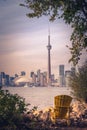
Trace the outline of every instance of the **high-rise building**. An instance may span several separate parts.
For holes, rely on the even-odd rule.
[[[2,77],[0,72],[0,89],[2,86]]]
[[[59,65],[59,75],[65,76],[64,75],[64,65]]]
[[[36,85],[36,76],[37,78],[36,74],[33,74],[32,77],[32,81],[33,85]]]
[[[65,86],[65,82],[64,69],[64,65],[59,65],[59,86],[61,87]]]
[[[25,76],[26,74],[26,72],[25,71],[21,71],[21,76]]]
[[[6,76],[5,72],[1,72],[0,75],[0,83],[1,81],[0,85],[2,86],[5,86],[5,80]]]
[[[5,78],[6,74],[5,76],[5,72],[1,72],[1,77],[4,78]]]
[[[70,78],[71,74],[71,72],[72,71],[68,70],[66,71],[65,72],[65,83],[66,87],[69,87]]]
[[[9,75],[6,74],[5,79],[5,85],[8,86],[9,86],[9,77],[10,79]]]
[[[41,73],[40,78],[40,86],[44,86],[44,75],[45,74]]]
[[[41,70],[39,70],[41,69],[37,70],[37,82],[39,86],[40,84],[40,80]]]
[[[33,77],[34,72],[31,72],[30,75],[30,77]]]
[[[47,72],[45,72],[43,73],[44,77],[44,86],[47,86]]]

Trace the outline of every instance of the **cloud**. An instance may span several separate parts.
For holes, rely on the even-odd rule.
[[[6,71],[11,72],[9,73],[15,72],[15,73],[22,70],[28,71],[28,72],[33,70],[42,69],[47,70],[47,63],[48,54],[46,46],[47,46],[48,42],[48,28],[49,24],[48,19],[47,17],[42,17],[39,19],[36,18],[32,19],[28,19],[30,18],[26,17],[26,13],[30,10],[28,10],[25,8],[19,6],[19,2],[20,4],[22,0],[7,0],[6,2],[2,2],[0,8],[0,57],[0,70]],[[50,23],[50,38],[52,47],[51,54],[52,68],[52,72],[57,72],[58,66],[58,65],[62,63],[67,64],[66,62],[68,61],[69,55],[68,51],[66,48],[66,44],[70,44],[69,37],[70,39],[71,30],[69,26],[65,25],[63,21],[61,20],[59,20],[52,23]]]
[[[17,30],[17,32],[19,28],[20,30],[20,26],[22,22],[23,21],[24,22],[25,20],[26,22],[25,17],[26,17],[25,14],[25,10],[19,6],[20,2],[20,0],[19,1],[15,1],[15,2],[11,0],[7,0],[5,3],[4,1],[1,7],[0,5],[0,26],[1,30],[0,28],[0,34],[6,34],[14,32]],[[23,19],[23,14],[25,16]],[[24,19],[24,21],[23,20]]]

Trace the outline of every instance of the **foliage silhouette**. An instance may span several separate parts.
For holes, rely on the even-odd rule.
[[[29,13],[26,15],[30,18],[36,17],[38,18],[42,16],[43,15],[49,16],[50,21],[54,21],[55,19],[62,18],[65,22],[66,24],[70,24],[73,30],[72,34],[71,35],[72,46],[70,47],[68,46],[72,55],[69,61],[69,62],[73,62],[74,65],[76,65],[80,59],[80,57],[82,54],[82,50],[86,49],[87,47],[87,0],[25,0],[25,3],[20,5],[28,8],[29,9]]]
[[[87,61],[85,61],[85,63],[79,68],[77,73],[74,73],[76,74],[71,77],[70,78],[70,86],[72,89],[72,94],[78,99],[87,103]]]

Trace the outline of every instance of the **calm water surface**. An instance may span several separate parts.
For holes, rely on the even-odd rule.
[[[25,98],[26,103],[30,103],[31,104],[31,108],[34,106],[38,106],[38,109],[43,109],[47,107],[54,106],[54,97],[61,94],[65,94],[70,95],[70,90],[65,87],[25,87],[27,88],[23,87],[5,87],[2,89],[6,90],[6,89],[10,91],[10,93],[14,94],[18,94],[20,96]]]

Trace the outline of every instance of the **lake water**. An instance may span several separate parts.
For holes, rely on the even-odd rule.
[[[10,93],[14,94],[18,94],[20,96],[25,98],[26,103],[30,103],[31,104],[31,108],[34,106],[38,106],[39,111],[41,109],[43,109],[47,107],[54,106],[54,97],[58,95],[65,94],[70,95],[70,90],[65,87],[5,87],[2,89],[7,90],[5,89],[9,90]]]

